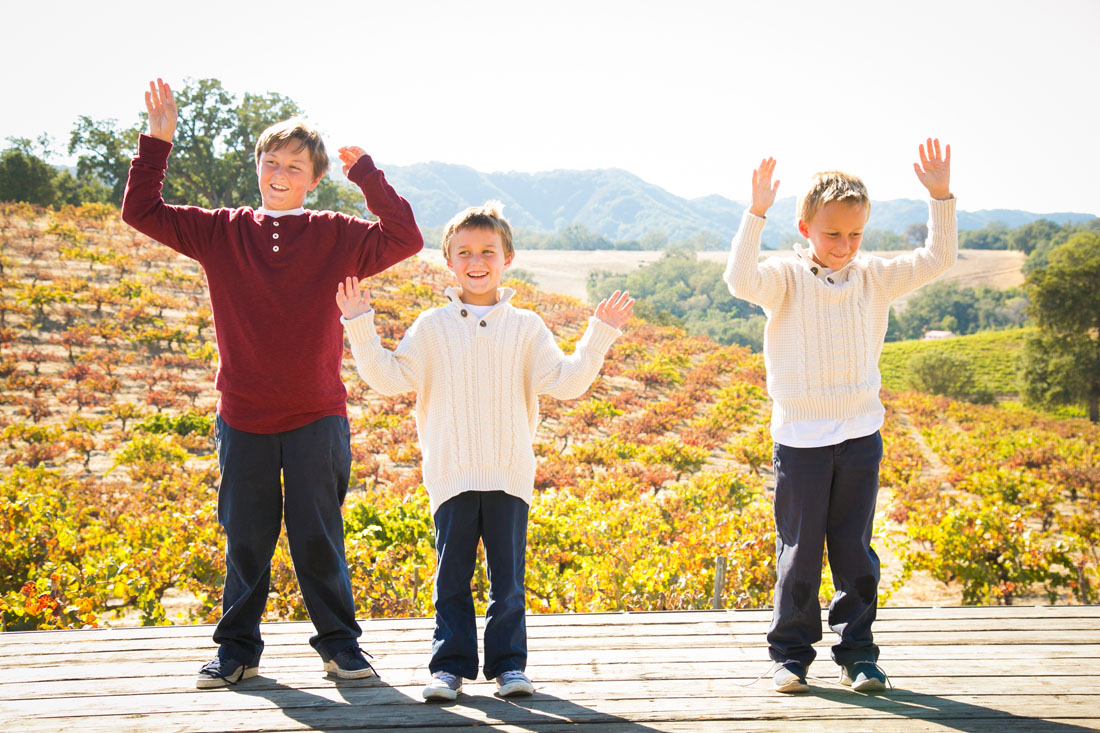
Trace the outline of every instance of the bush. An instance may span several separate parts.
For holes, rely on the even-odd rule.
[[[967,357],[942,350],[931,350],[914,355],[909,361],[909,383],[913,389],[938,395],[944,395],[959,399],[972,395],[976,392],[972,364]]]

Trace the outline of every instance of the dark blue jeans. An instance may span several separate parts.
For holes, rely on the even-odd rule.
[[[523,500],[501,491],[468,491],[450,499],[437,508],[434,518],[437,562],[433,600],[436,609],[432,659],[429,666],[430,672],[443,671],[469,679],[478,677],[478,654],[475,613],[471,587],[479,537],[484,545],[489,583],[489,598],[484,635],[485,678],[492,679],[507,671],[525,669],[527,657],[524,575],[528,505]]]
[[[870,545],[878,486],[878,472],[882,454],[882,441],[879,432],[830,446],[814,448],[794,448],[777,444],[774,448],[775,488],[775,516],[777,532],[777,576],[772,623],[767,636],[770,658],[779,663],[794,661],[808,666],[817,655],[812,645],[823,638],[818,598],[824,550],[826,546],[836,592],[829,607],[829,626],[841,639],[832,649],[832,658],[839,664],[878,659],[879,648],[873,643],[871,629],[876,613],[879,559]]]
[[[290,553],[307,610],[317,632],[309,641],[326,661],[360,637],[344,549],[341,507],[347,491],[350,472],[350,430],[346,417],[328,416],[293,430],[271,434],[255,434],[233,429],[218,414],[215,435],[221,478],[218,500],[219,521],[226,534],[226,575],[223,599],[223,613],[212,638],[235,660],[257,664],[264,646],[258,628],[267,600],[270,581],[270,563],[285,517]]]

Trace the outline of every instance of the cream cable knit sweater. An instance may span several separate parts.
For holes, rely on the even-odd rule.
[[[593,317],[571,356],[565,356],[541,318],[532,311],[516,308],[508,302],[515,293],[511,288],[500,288],[500,302],[480,320],[463,306],[454,288],[446,289],[450,304],[423,312],[409,328],[393,353],[383,348],[373,324],[374,310],[344,323],[359,374],[373,390],[386,395],[417,391],[416,420],[423,461],[423,475],[433,515],[441,504],[462,492],[500,490],[531,503],[536,463],[532,445],[538,422],[538,395],[547,394],[560,399],[574,399],[585,392],[597,376],[607,351],[621,331]]]
[[[955,199],[931,200],[927,244],[911,253],[890,259],[860,254],[832,277],[839,285],[830,285],[812,274],[810,257],[772,258],[758,263],[764,219],[746,212],[734,239],[724,277],[733,295],[762,306],[767,317],[763,342],[768,392],[773,400],[772,428],[789,422],[849,418],[884,410],[879,397],[881,379],[878,364],[887,328],[889,305],[894,299],[934,279],[953,265],[958,253]]]

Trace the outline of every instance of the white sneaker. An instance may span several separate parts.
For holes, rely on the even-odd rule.
[[[444,671],[436,671],[432,676],[431,680],[422,691],[422,695],[425,700],[437,700],[452,701],[456,699],[458,694],[462,689],[462,678]]]
[[[517,670],[512,670],[503,673],[495,679],[498,687],[498,694],[502,697],[507,697],[528,696],[534,693],[534,689],[533,684],[523,671]]]

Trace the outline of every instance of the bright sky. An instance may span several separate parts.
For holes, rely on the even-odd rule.
[[[622,168],[681,196],[721,195],[746,201],[752,168],[767,154],[777,157],[781,196],[796,195],[815,170],[841,168],[862,175],[875,199],[924,197],[911,168],[920,142],[933,135],[953,144],[953,189],[965,210],[1012,208],[1037,212],[1076,211],[1100,214],[1100,95],[1096,95],[1098,0],[924,0],[917,2],[818,0],[742,2],[731,0],[494,0],[490,2],[374,0],[249,3],[247,12],[230,0],[157,3],[116,0],[107,4],[44,1],[6,4],[0,15],[5,37],[0,47],[0,138],[50,133],[61,147],[78,116],[136,122],[148,80],[159,75],[178,88],[188,78],[217,77],[233,94],[278,92],[295,100],[327,135],[328,145],[360,144],[380,162],[402,165],[434,160],[471,166],[481,171]]]

